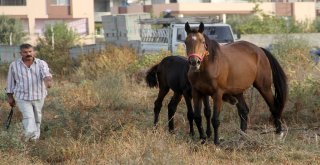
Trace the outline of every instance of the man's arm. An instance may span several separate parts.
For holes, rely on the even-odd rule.
[[[48,76],[43,79],[46,87],[49,88],[53,87],[52,86],[52,77],[50,76]]]
[[[15,102],[13,94],[14,94],[14,89],[16,82],[14,78],[13,63],[11,63],[9,67],[9,69],[7,79],[7,86],[5,90],[6,90],[7,96],[7,101],[11,107],[14,107],[15,106]]]
[[[7,101],[11,107],[14,107],[15,105],[15,101],[13,95],[13,93],[7,93],[8,99],[7,97]]]
[[[45,61],[41,60],[42,65],[41,70],[41,75],[42,73],[44,83],[47,88],[51,88],[52,86],[52,73],[51,75],[50,70],[47,63]]]

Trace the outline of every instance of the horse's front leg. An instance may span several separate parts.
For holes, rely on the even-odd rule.
[[[202,125],[201,109],[202,103],[202,99],[203,99],[201,95],[194,89],[193,88],[192,92],[194,108],[194,120],[197,126],[199,132],[200,138],[201,139],[206,139]]]
[[[214,130],[214,142],[217,146],[220,143],[219,138],[218,129],[220,124],[219,117],[222,105],[222,98],[223,94],[218,92],[217,93],[214,98],[214,105],[213,112],[212,123]]]
[[[206,119],[207,126],[206,131],[206,133],[208,138],[211,137],[212,132],[211,127],[211,112],[209,100],[209,96],[205,96],[203,100],[204,108],[204,112]]]

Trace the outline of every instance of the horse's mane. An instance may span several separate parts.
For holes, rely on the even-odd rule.
[[[211,60],[214,60],[214,58],[217,54],[217,53],[220,49],[220,45],[217,41],[213,40],[210,40],[208,36],[206,34],[202,33],[205,39],[205,42],[208,48],[207,48],[209,52],[209,56],[211,56]]]

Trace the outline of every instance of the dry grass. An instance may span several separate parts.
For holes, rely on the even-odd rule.
[[[145,70],[161,59],[157,56],[140,59],[126,49],[112,48],[115,50],[107,50],[104,54],[90,56],[91,61],[82,62],[74,75],[66,80],[56,80],[54,88],[50,89],[45,105],[41,139],[38,143],[25,143],[20,140],[22,130],[20,113],[16,110],[9,130],[0,129],[0,154],[1,164],[154,164],[191,164],[195,165],[210,164],[320,164],[320,149],[319,138],[320,134],[319,121],[319,104],[315,101],[320,97],[314,87],[319,87],[319,79],[313,76],[309,82],[305,78],[299,79],[293,74],[301,71],[295,71],[289,76],[291,88],[289,101],[284,112],[284,123],[286,130],[284,138],[280,140],[273,132],[273,126],[269,121],[270,112],[259,94],[254,90],[248,90],[245,94],[251,111],[248,131],[245,135],[239,128],[239,119],[235,107],[225,103],[220,117],[221,121],[220,131],[221,145],[217,147],[213,143],[213,138],[209,139],[202,145],[197,134],[193,138],[188,135],[188,124],[186,114],[186,106],[183,100],[179,105],[175,118],[175,134],[168,133],[167,122],[167,105],[171,96],[166,97],[163,103],[163,109],[160,115],[159,129],[153,130],[153,103],[157,95],[158,89],[149,89],[141,79]],[[1,93],[0,112],[1,121],[5,120],[9,107],[5,101],[5,96]],[[308,101],[300,99],[300,107],[294,107],[300,98],[308,97]],[[0,88],[5,87],[5,79],[0,79]],[[313,69],[306,66],[308,71]]]

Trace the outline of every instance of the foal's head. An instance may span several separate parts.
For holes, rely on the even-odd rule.
[[[185,31],[187,32],[187,36],[185,40],[186,50],[190,66],[190,69],[195,70],[197,70],[196,71],[200,69],[200,65],[205,56],[209,54],[208,51],[208,41],[205,41],[209,39],[203,34],[204,30],[204,24],[201,22],[198,29],[191,29],[189,24],[188,21],[185,25]]]

